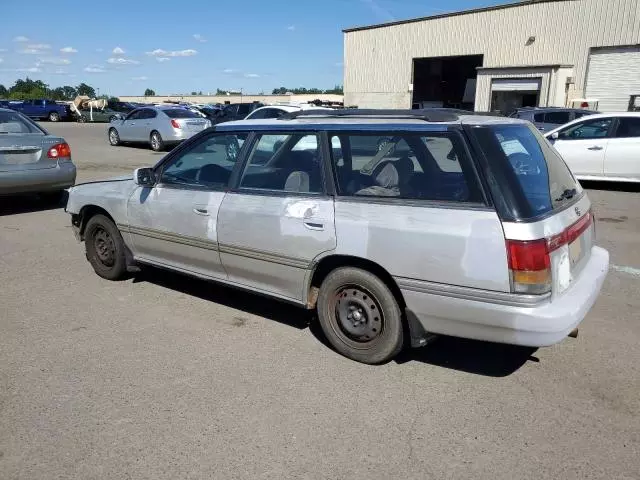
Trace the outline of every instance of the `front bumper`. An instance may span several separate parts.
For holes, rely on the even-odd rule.
[[[553,345],[563,340],[584,318],[598,297],[609,268],[609,253],[600,247],[593,247],[590,259],[576,282],[564,293],[554,298],[550,297],[538,304],[531,306],[524,306],[473,300],[401,289],[408,308],[417,318],[427,332],[466,338],[502,343],[536,347]]]
[[[76,174],[76,167],[71,161],[66,162],[59,162],[55,167],[43,169],[13,171],[9,172],[0,172],[0,194],[5,195],[40,192],[56,191],[68,188],[75,184]]]

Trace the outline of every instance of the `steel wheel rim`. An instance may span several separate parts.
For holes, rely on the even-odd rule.
[[[118,142],[119,138],[119,137],[116,131],[115,130],[111,130],[109,136],[110,140],[112,144],[116,144]]]
[[[335,317],[335,322],[338,328],[336,333],[355,346],[368,344],[379,338],[384,329],[384,314],[377,299],[368,291],[361,286],[351,285],[345,285],[336,290],[334,298],[333,313]]]
[[[157,150],[159,147],[159,141],[158,136],[157,134],[153,134],[151,138],[152,149]]]
[[[93,244],[96,255],[101,264],[107,267],[112,267],[115,263],[116,252],[115,243],[110,233],[102,227],[97,227],[93,236]]]

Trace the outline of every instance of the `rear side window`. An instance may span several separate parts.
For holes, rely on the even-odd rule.
[[[189,110],[180,108],[174,109],[164,109],[163,111],[168,117],[176,119],[185,118],[199,118],[199,116],[193,112]]]
[[[640,137],[640,117],[620,117],[618,126],[616,131],[615,138],[635,138]]]
[[[545,119],[544,122],[558,125],[562,125],[570,121],[570,112],[562,111],[555,111],[551,112],[547,112],[545,115]]]
[[[471,129],[488,159],[494,176],[499,178],[498,183],[511,193],[520,219],[531,219],[563,207],[581,192],[581,188],[574,178],[564,161],[536,129],[525,124],[507,125],[477,126]]]
[[[472,168],[461,139],[457,134],[446,132],[419,134],[390,132],[373,134],[345,134],[336,133],[330,135],[333,157],[332,161],[337,183],[338,193],[343,196],[360,197],[372,197],[453,202],[482,202],[481,194]]]

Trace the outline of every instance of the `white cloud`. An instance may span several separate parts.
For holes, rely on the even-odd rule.
[[[47,51],[51,49],[51,45],[47,44],[29,44],[24,48],[20,50],[19,49],[19,53],[26,54],[40,54],[47,53]]]
[[[53,74],[58,75],[67,75],[68,73],[67,71],[61,68],[57,68],[53,73]]]
[[[159,62],[165,62],[170,61],[170,58],[162,57],[156,57],[156,60]]]
[[[185,57],[197,55],[197,51],[192,49],[179,50],[175,51],[168,51],[161,49],[157,49],[150,52],[146,52],[148,55],[158,57]]]
[[[224,72],[222,73],[227,74],[231,74],[236,72],[236,70],[230,68],[228,68],[222,71]]]
[[[45,58],[41,58],[40,57],[39,62],[43,64],[60,65],[68,65],[72,63],[69,59],[57,57],[47,57]]]
[[[28,42],[29,40],[27,37],[23,36],[17,36],[13,38],[13,42]]]
[[[7,49],[3,48],[0,48],[0,53],[5,52],[7,52]]]
[[[253,73],[248,73],[243,76],[246,78],[260,78],[260,75]]]
[[[125,51],[120,47],[118,46],[113,49],[112,54],[117,56],[124,55],[125,53]]]
[[[2,63],[4,61],[1,57],[0,59],[0,63]]]
[[[60,52],[65,53],[77,53],[78,51],[78,50],[70,46],[69,47],[65,47],[60,49]]]
[[[200,34],[194,34],[193,37],[195,40],[201,43],[205,43],[207,40]]]
[[[139,61],[122,57],[112,57],[107,60],[107,63],[111,64],[120,65],[136,65],[140,63]]]
[[[84,68],[84,71],[88,73],[103,73],[107,71],[102,66],[94,64],[91,64]]]
[[[34,67],[24,68],[20,68],[16,69],[16,71],[21,72],[33,73],[37,73],[42,72],[42,69],[36,66]]]
[[[131,79],[135,81],[143,81],[148,80],[148,77],[146,76],[140,76],[136,77],[132,77]]]
[[[290,25],[285,28],[289,31],[295,31],[296,29],[295,25]]]

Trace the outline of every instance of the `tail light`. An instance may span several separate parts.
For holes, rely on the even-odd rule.
[[[180,129],[181,127],[181,126],[175,119],[171,119],[171,123],[172,127],[176,129]]]
[[[542,294],[551,291],[552,282],[551,253],[558,249],[575,241],[593,223],[593,214],[589,211],[585,216],[559,234],[548,238],[529,241],[511,240],[506,241],[507,252],[513,293]]]
[[[71,155],[71,151],[70,146],[66,143],[59,143],[50,147],[47,153],[47,157],[51,159],[56,160],[60,158],[69,158]]]

